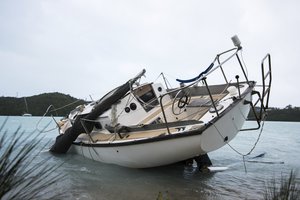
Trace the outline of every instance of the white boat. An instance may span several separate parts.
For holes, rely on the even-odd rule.
[[[25,105],[26,109],[26,113],[25,111],[22,116],[29,117],[33,115],[31,114],[30,114],[28,110],[28,106],[27,101],[25,96],[24,98]]]
[[[238,39],[235,35],[232,39],[236,47],[217,55],[209,67],[194,78],[189,80],[178,80],[179,86],[175,88],[169,88],[167,84],[157,83],[141,83],[145,70],[119,87],[113,90],[97,101],[84,105],[79,106],[66,117],[59,122],[60,133],[50,151],[57,153],[64,153],[71,151],[97,161],[133,168],[145,168],[161,166],[196,158],[196,161],[202,162],[200,158],[210,152],[217,150],[231,141],[239,131],[258,129],[268,106],[271,83],[271,59],[269,54],[262,60],[262,88],[260,92],[255,89],[256,81],[248,79],[240,54],[242,48]],[[254,111],[258,127],[243,129],[243,125],[251,108]],[[210,77],[218,73],[220,83],[210,85]],[[232,71],[235,66],[238,73],[231,75],[226,73],[226,69]],[[259,113],[255,108],[258,103],[260,108]]]

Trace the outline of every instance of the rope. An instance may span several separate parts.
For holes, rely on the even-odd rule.
[[[127,107],[128,107],[129,103],[133,100],[132,99],[136,98],[132,95],[131,91],[130,93],[129,96],[124,108]],[[124,110],[123,108],[120,113],[116,116],[116,124],[117,122],[119,117],[123,114]],[[131,90],[132,92],[132,89],[130,89]]]
[[[262,121],[263,122],[262,124],[262,128],[261,126],[260,132],[256,140],[256,141],[253,146],[248,153],[244,154],[240,152],[232,146],[226,141],[226,144],[235,152],[239,155],[242,156],[243,161],[246,174],[247,172],[245,161],[245,157],[251,154],[256,147],[259,141],[262,134],[263,129],[264,127],[264,123],[266,119],[266,115],[264,115],[264,117]],[[216,126],[215,124],[212,124],[216,129],[219,134],[222,138],[223,140],[225,139],[219,130]]]
[[[69,106],[74,104],[80,101],[81,101],[83,100],[79,99],[75,101],[65,105],[56,109],[54,109],[50,112],[55,112]],[[55,106],[51,105],[48,107],[53,106],[53,107]]]
[[[84,118],[80,119],[81,124],[84,129],[86,133],[89,137],[90,140],[94,143],[95,143],[90,134],[90,133],[84,123],[84,121],[86,121],[90,122],[94,120],[82,119]]]
[[[58,108],[55,108],[52,104],[48,106],[48,109],[47,107],[46,111],[37,123],[36,125],[36,129],[35,130],[39,131],[41,133],[46,133],[54,130],[58,128],[59,127],[58,124],[54,118],[52,114],[51,116],[55,122],[56,123],[56,127],[46,130],[42,129],[39,128],[39,125],[46,115],[51,112],[56,112],[57,115],[57,111],[74,104],[82,100],[79,99],[75,101]],[[50,112],[50,110],[53,106],[53,108]]]
[[[90,122],[94,122],[94,123],[99,121],[95,120],[91,120],[82,118],[81,120],[80,120],[82,124],[84,129],[85,129],[87,135],[88,133],[90,141],[92,141],[93,143],[97,142],[95,141],[91,138],[90,132],[89,134],[86,128],[86,127],[83,122],[85,121]],[[110,142],[114,141],[116,138],[117,134],[116,132],[107,140]]]
[[[48,113],[51,107],[55,107],[52,105],[48,106],[48,107],[46,111],[37,123],[36,126],[36,130],[40,132],[41,133],[45,133],[55,130],[58,126],[57,122],[54,120],[56,124],[56,127],[46,130],[42,129],[38,129],[40,128],[38,127],[41,122]],[[54,119],[52,115],[50,116]]]
[[[162,72],[161,72],[155,80],[154,82],[156,82],[158,79],[162,77],[163,80],[165,84],[166,88],[166,89],[173,88],[169,81],[165,75],[166,75],[174,79],[177,79],[174,77],[169,75]]]

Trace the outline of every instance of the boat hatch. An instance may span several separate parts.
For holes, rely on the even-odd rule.
[[[147,85],[143,85],[135,89],[133,92],[134,95],[141,104],[143,108],[144,108],[146,112],[148,112],[152,109],[159,104],[159,103],[156,96],[154,91],[151,85],[152,84],[145,84]]]

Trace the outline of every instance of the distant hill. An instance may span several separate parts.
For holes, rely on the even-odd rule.
[[[28,106],[28,112],[34,116],[42,116],[50,105],[54,105],[53,106],[49,115],[58,116],[65,116],[72,110],[77,106],[85,103],[85,101],[72,97],[72,96],[56,92],[54,93],[46,93],[34,96],[26,97],[26,101]],[[11,97],[0,97],[0,115],[9,116],[20,116],[26,113],[26,105],[24,97],[19,98]],[[284,108],[270,108],[268,112],[267,121],[291,121],[300,122],[300,107],[294,107],[291,105],[289,105]],[[255,120],[253,113],[250,112],[248,118],[250,120]],[[55,112],[54,109],[58,109]]]
[[[266,120],[269,121],[287,121],[300,122],[300,107],[294,107],[291,105],[289,105],[284,108],[276,108],[272,107],[268,109],[268,112]],[[250,112],[248,118],[248,119],[253,120],[255,119],[253,112]],[[258,110],[260,109],[258,108],[257,108]]]
[[[50,110],[50,115],[57,116],[64,116],[66,115],[77,106],[85,103],[84,101],[70,96],[68,95],[56,92],[57,93],[46,93],[34,96],[26,97],[26,101],[28,106],[28,112],[34,116],[42,116],[50,105],[54,105]],[[26,109],[25,97],[18,98],[12,97],[0,97],[0,115],[11,116],[18,116],[22,115],[27,112]]]

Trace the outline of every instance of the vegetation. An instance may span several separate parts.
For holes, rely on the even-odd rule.
[[[300,190],[299,183],[297,183],[295,174],[292,170],[289,176],[290,177],[281,177],[281,181],[280,184],[277,184],[275,178],[269,183],[267,183],[265,192],[264,197],[265,200],[296,200],[300,199]]]
[[[25,133],[21,131],[19,127],[14,134],[7,135],[7,132],[2,132],[5,122],[0,128],[0,199],[60,199],[64,196],[55,190],[55,186],[56,182],[64,177],[61,174],[55,175],[55,170],[60,166],[47,166],[47,160],[34,161],[43,148],[39,149],[39,145],[42,139],[43,138],[38,138],[38,134],[32,139],[28,139],[28,137],[23,137]]]
[[[289,121],[300,122],[300,107],[294,107],[291,105],[289,105],[282,109],[280,108],[269,108],[268,111],[266,120],[269,121]],[[248,117],[250,120],[254,120],[255,118],[253,112],[250,112]],[[259,108],[257,108],[257,109],[259,113]]]
[[[269,112],[268,113],[268,120],[271,121],[300,121],[300,107],[294,107],[290,105],[289,105],[282,109],[276,108],[271,108]]]
[[[77,99],[68,95],[63,94],[59,93],[46,93],[42,94],[29,97],[26,97],[26,101],[28,106],[28,112],[26,108],[25,97],[20,98],[10,97],[0,97],[0,115],[9,116],[18,116],[22,115],[27,112],[35,116],[43,116],[49,106],[52,105],[52,107],[50,110],[50,114],[57,116],[64,116],[66,115],[77,106],[85,103],[83,100]]]

